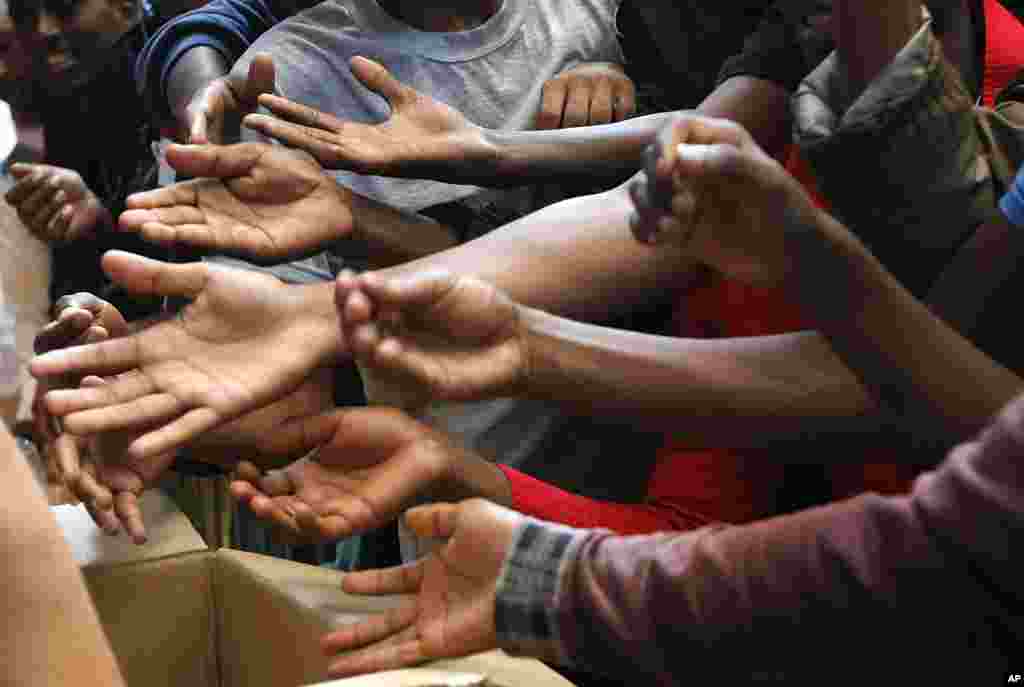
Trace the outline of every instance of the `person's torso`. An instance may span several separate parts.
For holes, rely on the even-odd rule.
[[[328,0],[286,20],[259,38],[234,67],[235,74],[244,74],[254,53],[270,52],[278,67],[277,89],[281,95],[346,119],[363,122],[383,121],[390,114],[386,102],[355,81],[347,62],[358,54],[384,63],[400,81],[455,108],[476,124],[490,128],[512,130],[529,128],[536,114],[545,82],[568,68],[587,61],[622,61],[614,24],[619,0],[505,0],[499,12],[477,29],[454,33],[429,33],[413,29],[388,16],[374,0]],[[426,181],[387,179],[340,173],[338,179],[362,194],[403,209],[416,210],[471,195],[478,189]]]

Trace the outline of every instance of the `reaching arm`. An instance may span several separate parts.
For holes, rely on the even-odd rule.
[[[0,634],[0,684],[30,687],[57,687],[74,682],[97,687],[120,687],[123,682],[111,650],[106,640],[80,574],[71,558],[71,553],[25,461],[8,432],[0,426],[0,488],[5,506],[0,512],[0,606],[4,627]]]
[[[544,182],[563,177],[634,170],[640,166],[643,151],[668,121],[670,114],[651,115],[608,125],[537,131],[497,131],[474,126],[455,110],[398,82],[382,65],[361,57],[351,60],[352,72],[365,86],[388,100],[392,113],[387,122],[371,125],[349,122],[277,96],[261,96],[260,103],[277,116],[251,115],[244,120],[247,126],[313,154],[325,167],[371,174],[430,179],[495,187]],[[765,148],[777,154],[789,137],[788,93],[781,86],[763,79],[740,76],[725,80],[697,109],[706,115],[734,119],[753,132]]]

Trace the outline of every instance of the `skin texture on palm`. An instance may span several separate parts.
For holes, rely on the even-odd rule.
[[[182,446],[208,430],[279,399],[298,389],[313,371],[334,361],[340,350],[335,309],[329,298],[317,299],[319,291],[312,287],[288,287],[270,276],[198,263],[170,264],[114,251],[104,257],[104,267],[113,280],[133,292],[193,299],[175,318],[162,321],[128,337],[50,352],[34,359],[30,368],[37,377],[70,374],[115,377],[99,388],[53,390],[44,398],[50,412],[63,418],[65,430],[83,437],[117,430],[141,433],[125,450],[132,461],[150,458]]]
[[[424,500],[457,500],[477,495],[503,504],[512,502],[505,476],[497,467],[454,443],[443,434],[394,409],[372,407],[346,409],[288,424],[276,431],[274,443],[281,452],[309,454],[282,469],[263,473],[253,463],[240,463],[230,490],[237,500],[247,505],[255,515],[277,526],[278,532],[291,541],[332,541],[383,526],[411,506]]]
[[[412,597],[401,606],[360,623],[342,628],[324,637],[322,647],[328,655],[345,652],[328,666],[331,676],[340,677],[417,665],[432,660],[461,656],[496,648],[495,607],[497,581],[517,527],[523,516],[483,500],[475,499],[458,505],[444,504],[420,507],[409,511],[404,520],[411,531],[421,538],[445,540],[438,550],[420,561],[391,569],[349,573],[342,578],[342,589],[353,594],[406,594]]]
[[[194,248],[240,256],[257,262],[270,263],[312,255],[352,232],[353,221],[350,207],[353,194],[324,175],[316,161],[303,152],[265,144],[245,143],[227,147],[213,146],[169,146],[166,161],[180,173],[199,178],[131,196],[119,221],[120,230],[138,233],[147,240],[166,245],[187,245]]]

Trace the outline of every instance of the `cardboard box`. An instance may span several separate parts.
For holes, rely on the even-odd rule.
[[[186,517],[158,492],[151,492],[142,500],[151,542],[138,548],[123,539],[106,537],[93,526],[81,507],[61,506],[53,507],[82,569],[102,621],[129,686],[162,687],[295,687],[325,680],[327,659],[320,653],[318,639],[333,627],[358,621],[397,602],[398,598],[360,597],[342,593],[336,571],[225,549],[208,551]],[[350,684],[377,687],[469,687],[484,678],[494,687],[572,687],[570,683],[537,661],[511,658],[498,651],[452,661],[438,662],[426,670],[398,671],[359,678]]]

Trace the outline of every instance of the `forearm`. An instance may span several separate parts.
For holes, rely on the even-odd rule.
[[[500,288],[514,300],[539,309],[581,319],[600,319],[628,312],[642,304],[650,303],[654,294],[667,300],[689,283],[692,262],[679,250],[642,244],[633,237],[629,227],[632,206],[625,185],[608,192],[572,199],[555,204],[474,240],[434,255],[383,271],[388,275],[410,274],[421,270],[440,269],[457,274],[473,275]]]
[[[590,325],[559,318],[534,310],[523,309],[529,363],[523,393],[529,396],[566,403],[583,413],[619,417],[682,437],[694,447],[710,446],[734,448],[765,447],[775,441],[794,441],[811,437],[818,431],[859,426],[860,417],[873,411],[869,397],[822,337],[812,332],[734,339],[691,339],[654,336]]]
[[[228,73],[230,69],[229,61],[217,50],[208,46],[197,46],[182,55],[168,74],[166,86],[166,97],[168,109],[177,120],[183,121],[185,109],[194,95],[212,82]]]
[[[851,233],[830,216],[820,212],[817,227],[791,230],[788,239],[794,263],[803,266],[789,274],[783,288],[795,302],[800,303],[846,364],[884,406],[910,420],[936,414],[943,421],[920,428],[934,435],[939,428],[955,440],[980,428],[1021,389],[1022,383],[1018,376],[983,353],[911,295]]]
[[[353,231],[344,241],[357,244],[375,269],[401,264],[439,252],[457,245],[457,237],[450,228],[421,215],[402,211],[353,193],[350,208],[353,214]]]
[[[605,173],[638,169],[641,165],[643,151],[670,120],[674,113],[660,113],[608,125],[537,131],[504,131],[481,129],[468,147],[474,151],[466,155],[465,162],[444,166],[439,176],[441,180],[486,186],[521,185],[525,183],[539,183],[568,176],[592,175],[596,170]],[[707,116],[731,119],[743,125],[767,151],[779,156],[789,139],[789,115],[788,94],[780,87],[768,81],[746,77],[735,77],[724,82],[698,106],[697,111]]]
[[[496,623],[500,645],[616,675],[624,664],[673,677],[725,669],[736,656],[743,656],[735,671],[773,675],[780,670],[797,683],[797,674],[819,676],[820,666],[835,665],[855,645],[877,659],[895,658],[897,670],[918,671],[921,665],[978,665],[964,658],[991,658],[1017,644],[1010,638],[1020,631],[1003,596],[1017,586],[1018,571],[1005,563],[1015,541],[1006,524],[1020,518],[1022,485],[1016,457],[1020,450],[1021,407],[1018,401],[976,440],[955,450],[938,470],[917,480],[910,497],[884,498],[874,495],[749,525],[639,538],[611,537],[604,533],[572,531],[537,522],[521,526],[498,586]],[[937,593],[956,588],[956,599],[945,605],[948,623],[931,622]],[[515,627],[515,617],[534,619],[533,628]]]
[[[56,687],[73,681],[100,687],[112,687],[123,683],[114,659],[71,553],[26,463],[6,430],[0,429],[0,488],[5,492],[2,498],[5,506],[0,517],[0,560],[4,561],[0,594],[0,608],[3,612],[3,628],[0,632],[0,663],[3,667],[0,683],[30,687]]]

